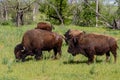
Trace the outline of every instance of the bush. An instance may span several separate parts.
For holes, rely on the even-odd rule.
[[[2,64],[5,64],[5,66],[8,62],[9,61],[7,57],[4,57],[2,60]]]
[[[0,24],[3,25],[11,25],[12,22],[8,20],[4,21],[0,21],[2,22]]]

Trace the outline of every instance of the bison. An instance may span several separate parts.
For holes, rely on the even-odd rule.
[[[14,49],[15,58],[18,59],[17,61],[21,59],[23,60],[21,61],[24,61],[26,56],[30,55],[33,56],[34,56],[34,53],[31,51],[30,51],[26,53],[24,52],[24,48],[22,44],[20,43],[21,44],[17,44]],[[24,53],[25,53],[25,54],[24,55]]]
[[[39,22],[38,24],[37,22],[37,27],[34,29],[40,29],[49,31],[53,31],[51,30],[55,28],[50,24],[45,22]]]
[[[38,29],[34,29],[32,30],[28,30],[24,35],[22,39],[22,42],[15,47],[14,52],[16,59],[20,60],[21,58],[23,62],[24,61],[26,56],[31,55],[31,56],[35,55],[35,59],[38,60],[40,59],[42,55],[42,51],[49,51],[53,49],[54,51],[54,57],[55,59],[58,52],[60,56],[61,54],[61,50],[63,39],[62,41],[62,36],[54,32],[47,31],[45,30]]]
[[[83,32],[82,31],[79,35],[75,36],[74,37],[70,39],[69,43],[68,52],[72,54],[74,56],[80,53],[87,57],[88,57],[88,64],[92,63],[93,61],[94,63],[94,55],[102,55],[106,54],[106,61],[108,61],[110,56],[110,53],[111,51],[114,57],[114,62],[116,62],[117,52],[117,47],[118,49],[117,42],[115,39],[115,38],[108,36],[97,34],[90,33],[88,34]]]
[[[76,36],[82,32],[84,31],[74,30],[69,29],[64,35],[65,37],[65,41],[67,45],[69,41],[72,37]]]

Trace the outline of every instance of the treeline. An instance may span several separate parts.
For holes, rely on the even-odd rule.
[[[115,0],[115,3],[111,4],[110,5],[110,0],[0,0],[0,24],[3,25],[13,25],[20,26],[25,24],[29,24],[40,21],[48,21],[52,23],[53,24],[73,24],[83,26],[90,26],[107,25],[112,25],[113,21],[120,18],[120,0]]]

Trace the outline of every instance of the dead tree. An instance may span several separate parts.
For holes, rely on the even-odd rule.
[[[112,27],[114,29],[120,29],[120,19],[116,20],[114,18],[113,22]]]
[[[16,6],[15,10],[16,8],[16,19],[15,23],[16,21],[16,26],[19,27],[20,25],[24,25],[24,21],[23,16],[24,18],[24,12],[28,11],[32,3],[22,8],[21,9],[20,4],[21,3],[17,2]]]
[[[6,2],[2,1],[1,2],[1,17],[4,21],[8,20],[8,8]]]

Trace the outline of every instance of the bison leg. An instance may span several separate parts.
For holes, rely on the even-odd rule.
[[[59,52],[58,50],[59,53],[60,58],[62,54],[62,53],[61,49]]]
[[[94,62],[94,55],[92,55],[88,57],[88,64],[90,64]]]
[[[35,53],[35,58],[36,60],[40,60],[42,56],[42,51],[40,50],[36,50]]]
[[[109,50],[106,54],[106,61],[107,63],[110,59],[110,54]]]
[[[58,48],[57,51],[58,52],[60,57],[61,57],[62,53],[61,48]]]
[[[93,50],[87,50],[86,55],[87,53],[88,60],[88,64],[90,64],[94,62],[94,57],[95,51]]]
[[[54,54],[53,58],[56,59],[57,59],[56,55],[57,57],[57,48],[52,49],[54,50]]]
[[[114,57],[114,63],[116,63],[117,53],[116,51],[111,51]]]
[[[23,54],[22,57],[22,62],[24,62],[27,55],[25,54]]]

